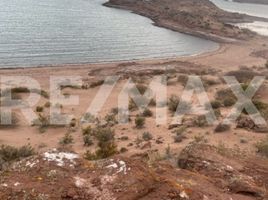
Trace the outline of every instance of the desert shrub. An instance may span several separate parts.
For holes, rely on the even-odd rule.
[[[213,109],[217,109],[221,107],[221,102],[216,100],[212,101],[210,103]]]
[[[156,101],[157,100],[153,99],[149,102],[149,106],[156,106]]]
[[[88,151],[84,154],[84,158],[88,160],[95,160],[107,158],[113,155],[118,153],[117,147],[113,140],[110,142],[102,143],[97,150],[93,153],[89,151]]]
[[[82,134],[85,135],[92,135],[93,133],[93,128],[92,130],[91,126],[86,126],[88,127],[82,128]]]
[[[110,142],[114,140],[114,131],[109,127],[104,128],[100,127],[98,127],[94,129],[94,135],[98,141],[98,145],[100,146],[104,143]]]
[[[87,150],[84,154],[84,158],[87,160],[97,160],[98,159],[95,153],[90,152],[92,151]]]
[[[37,119],[36,119],[32,121],[32,126],[37,126],[39,130],[41,133],[45,132],[46,129],[50,127],[63,127],[66,125],[62,124],[50,124],[50,117],[48,116],[42,115],[44,114],[39,114]],[[58,118],[61,116],[56,116],[56,115],[54,117],[58,117]],[[56,118],[54,119],[57,120]]]
[[[210,78],[206,78],[202,77],[202,83],[203,83],[205,87],[214,86],[212,85],[217,85],[219,82],[214,79]]]
[[[174,95],[172,95],[169,99],[168,103],[168,107],[171,112],[176,112],[178,106],[180,101],[178,97]]]
[[[265,67],[268,68],[268,59],[265,64]]]
[[[219,123],[221,124],[218,124],[214,130],[214,132],[218,133],[222,132],[226,132],[226,131],[230,130],[230,125],[226,124],[225,124]]]
[[[260,75],[260,74],[253,71],[249,69],[242,69],[235,71],[231,71],[227,73],[226,72],[226,76],[232,76],[236,77],[237,80],[241,83],[248,83],[256,76]]]
[[[9,121],[8,123],[9,117],[8,113],[7,113],[3,111],[1,111],[0,114],[0,127],[4,128],[5,127],[14,127],[18,124],[19,120],[16,114],[14,113],[11,114],[11,120],[10,124]]]
[[[119,108],[117,106],[116,108],[112,108],[111,111],[112,114],[117,115],[119,112]]]
[[[194,125],[198,127],[204,127],[208,125],[208,123],[205,115],[201,115],[197,116],[194,120]]]
[[[142,116],[145,117],[151,117],[153,114],[151,110],[147,108],[143,110],[145,111],[142,112]]]
[[[111,156],[117,153],[118,153],[117,146],[113,141],[111,142],[103,143],[103,144],[99,146],[99,148],[96,152],[97,157],[101,159],[110,157]]]
[[[187,127],[186,126],[182,126],[173,131],[173,133],[177,134],[175,135],[180,135],[184,134],[187,129]]]
[[[91,135],[87,135],[89,134],[83,136],[84,147],[85,146],[89,146],[93,145],[93,140],[91,139]]]
[[[150,141],[152,138],[153,140],[153,138],[152,134],[148,132],[144,132],[142,136],[143,140],[146,141]]]
[[[257,152],[266,157],[268,157],[268,136],[267,138],[261,141],[256,144]]]
[[[104,84],[104,80],[100,80],[93,82],[90,84],[90,88],[94,88],[100,86]]]
[[[116,120],[116,115],[112,114],[107,114],[105,117],[105,121],[110,125],[114,125],[118,123],[117,118]]]
[[[217,95],[217,100],[221,101],[222,100],[226,98],[227,97],[234,98],[234,99],[236,98],[231,89],[229,88],[225,89],[222,89],[218,91],[217,92],[216,97]]]
[[[19,148],[17,148],[12,146],[6,145],[2,145],[0,148],[0,159],[2,162],[0,164],[0,170],[4,164],[9,162],[18,160],[22,158],[28,157],[34,154],[35,153],[33,148],[29,145],[23,146]]]
[[[142,95],[147,91],[148,87],[146,85],[140,84],[136,84],[138,85],[134,86],[134,88],[132,88],[131,87],[130,92],[137,95],[138,94],[134,91],[136,91],[135,88],[135,86],[141,95],[142,93]]]
[[[44,105],[44,107],[48,108],[52,105],[51,104],[50,102],[46,102]]]
[[[81,89],[81,86],[77,85],[65,84],[67,85],[61,85],[60,88],[62,90],[66,88],[75,89]]]
[[[72,135],[71,135],[68,131],[60,141],[60,144],[65,145],[67,145],[73,143],[74,140]]]
[[[11,93],[30,93],[30,92],[34,93],[39,94],[45,98],[49,98],[49,94],[44,90],[34,89],[29,89],[26,87],[14,87],[16,88],[11,88]],[[7,91],[8,93],[8,90],[4,90],[2,93],[3,96],[7,95],[6,94]]]
[[[90,113],[88,112],[87,114],[86,112],[82,118],[82,121],[86,121],[87,122],[92,123],[96,121],[96,117]]]
[[[125,141],[129,140],[129,137],[127,136],[122,136],[120,139],[120,140]]]
[[[138,106],[142,108],[146,107],[149,103],[150,105],[150,100],[146,97],[142,96],[142,97],[137,96],[135,97],[133,98],[135,99],[131,99],[130,98],[128,107],[130,111],[132,111],[137,110]]]
[[[41,106],[37,106],[36,108],[36,112],[43,112],[44,108]]]
[[[230,106],[234,105],[237,100],[237,99],[230,88],[226,89],[223,89],[218,91],[216,95],[216,99],[221,102],[223,103],[223,105],[227,107]]]
[[[248,141],[246,138],[240,138],[240,142],[241,144],[245,144],[249,142]]]
[[[197,143],[207,143],[208,142],[206,138],[205,137],[205,136],[198,134],[200,135],[194,136],[194,142]]]
[[[136,128],[143,128],[145,124],[145,118],[140,116],[138,116],[135,118],[135,122]]]
[[[182,109],[184,109],[179,111],[179,112],[188,113],[186,112],[190,111],[192,106],[190,102],[182,101],[180,101],[178,97],[174,95],[172,95],[169,99],[168,103],[168,107],[171,112],[176,112],[179,105],[180,104]]]
[[[120,150],[120,153],[124,153],[128,151],[128,149],[124,147],[123,146]]]
[[[223,98],[223,104],[225,107],[229,107],[234,105],[236,103],[236,99],[228,97],[227,96],[224,100]]]
[[[173,137],[174,138],[174,142],[177,143],[178,143],[182,142],[185,138],[186,137],[182,134],[180,134]]]
[[[188,76],[184,75],[179,75],[177,79],[177,81],[183,85],[184,86],[186,86],[188,80]]]
[[[73,118],[70,122],[69,126],[71,127],[75,127],[77,123],[75,118]]]

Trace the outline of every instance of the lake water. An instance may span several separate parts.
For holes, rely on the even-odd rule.
[[[268,5],[258,4],[240,3],[231,1],[223,0],[209,0],[221,8],[228,11],[241,13],[259,17],[268,18]],[[252,23],[246,23],[238,24],[236,25],[242,28],[247,28],[258,33],[262,35],[268,36],[268,23],[266,22],[257,21]]]
[[[61,64],[87,63],[108,61],[137,59],[159,57],[167,57],[191,55],[214,50],[219,47],[217,43],[164,29],[152,25],[152,21],[144,17],[122,10],[102,6],[103,0],[0,0],[0,67],[8,67],[50,65]]]

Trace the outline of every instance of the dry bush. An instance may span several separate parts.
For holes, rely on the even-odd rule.
[[[33,148],[29,145],[23,146],[19,148],[14,147],[12,146],[6,145],[2,145],[0,148],[0,171],[4,165],[9,163],[10,162],[18,160],[22,158],[28,157],[33,155],[35,153]]]
[[[67,145],[73,143],[74,140],[72,135],[68,132],[68,134],[67,132],[61,140],[60,139],[60,144],[65,145]]]
[[[117,146],[114,141],[114,132],[112,129],[108,128],[101,128],[97,127],[95,131],[94,130],[96,139],[97,137],[98,143],[98,149],[93,153],[89,151],[86,152],[84,156],[86,159],[91,160],[103,159],[111,156],[117,153],[118,153]]]
[[[104,80],[100,80],[93,82],[90,84],[90,88],[94,88],[100,86],[104,84]]]
[[[188,80],[188,76],[186,75],[179,75],[177,79],[178,82],[182,84],[182,86],[186,86]]]
[[[91,139],[91,135],[87,135],[89,134],[83,136],[84,147],[85,146],[89,146],[93,145],[93,140]]]
[[[223,103],[223,105],[227,107],[231,106],[235,104],[237,100],[236,96],[235,96],[230,88],[226,89],[222,89],[218,91],[217,92],[216,96],[216,100]]]
[[[135,124],[136,128],[140,128],[139,129],[144,127],[145,123],[145,118],[140,116],[137,116],[135,119]]]
[[[176,112],[179,105],[180,103],[181,105],[183,109],[184,110],[180,110],[180,112],[184,112],[186,113],[191,110],[192,106],[190,102],[182,101],[180,101],[179,97],[178,97],[174,95],[173,95],[169,98],[168,103],[168,107],[170,111],[174,113],[175,112]]]
[[[152,117],[153,115],[152,111],[149,109],[148,108],[144,109],[144,111],[142,112],[142,116],[145,117]]]
[[[229,131],[230,129],[230,125],[226,124],[223,124],[221,123],[217,125],[214,131],[215,132],[217,133]]]
[[[143,140],[145,141],[149,141],[153,139],[153,137],[151,133],[149,132],[144,132],[142,136]]]
[[[256,76],[260,76],[260,74],[249,69],[242,69],[235,71],[231,71],[225,74],[227,76],[232,76],[236,77],[237,80],[241,83],[248,83]]]
[[[256,144],[257,152],[264,156],[268,158],[268,136],[267,138],[261,141]]]
[[[203,127],[208,126],[208,123],[205,115],[201,115],[197,116],[194,120],[194,125],[198,127]]]
[[[36,112],[43,112],[44,108],[41,106],[37,106],[36,108]]]

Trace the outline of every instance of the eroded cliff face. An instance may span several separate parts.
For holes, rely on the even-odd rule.
[[[168,28],[177,31],[191,34],[219,41],[227,41],[231,39],[247,39],[253,36],[254,34],[247,30],[243,30],[230,24],[231,23],[240,22],[247,22],[251,20],[251,18],[237,13],[230,13],[220,9],[208,0],[149,0],[145,1],[135,0],[111,0],[104,5],[108,6],[117,7],[131,10],[136,13],[150,18],[154,21],[156,25]]]
[[[174,165],[168,158],[157,159],[153,159],[152,153],[146,153],[129,157],[116,156],[112,158],[95,161],[87,161],[73,153],[55,151],[51,152],[47,152],[38,156],[34,156],[13,164],[13,166],[0,172],[0,199],[37,199],[52,200],[56,199],[69,200],[73,199],[80,200],[163,200],[228,200],[232,199],[239,200],[263,200],[267,199],[267,172],[267,160],[263,160],[259,158],[249,158],[228,150],[221,152],[216,148],[212,146],[200,143],[193,143],[185,148],[179,157],[175,158],[178,162],[178,166]]]

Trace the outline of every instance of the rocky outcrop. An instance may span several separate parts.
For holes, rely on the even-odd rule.
[[[247,39],[253,36],[254,34],[247,30],[242,30],[230,24],[231,23],[251,22],[254,18],[236,13],[231,13],[221,10],[208,0],[182,0],[178,1],[170,0],[150,0],[146,1],[134,0],[111,0],[105,4],[106,6],[115,7],[131,10],[136,13],[150,18],[154,21],[156,25],[168,28],[177,31],[219,41],[234,41],[234,39]]]
[[[229,149],[224,150],[222,149],[220,150],[215,147],[204,144],[194,144],[189,146],[183,151],[179,157],[178,164],[181,168],[197,173],[204,175],[220,189],[231,193],[236,194],[244,195],[244,198],[249,197],[253,199],[265,199],[268,197],[267,188],[266,188],[268,183],[267,181],[268,167],[263,167],[263,162],[266,162],[268,165],[268,161],[257,158],[248,158],[243,155],[239,156],[237,152],[233,152]],[[255,169],[262,173],[252,173],[252,166],[255,165]]]

